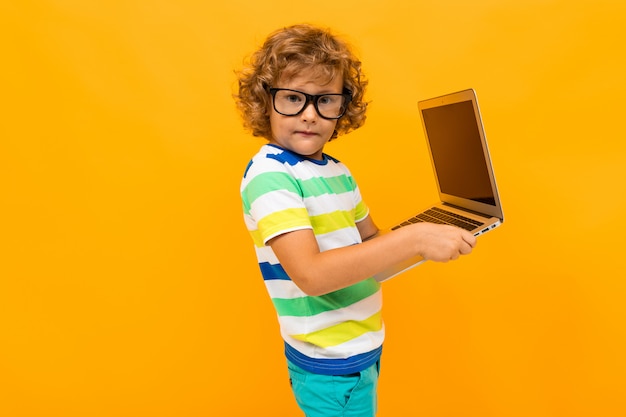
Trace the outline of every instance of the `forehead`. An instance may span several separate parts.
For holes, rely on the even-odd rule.
[[[328,85],[339,79],[343,82],[342,69],[333,66],[325,65],[318,65],[310,66],[295,62],[280,71],[278,81],[288,82],[297,79],[307,79],[320,85]]]
[[[283,72],[276,82],[276,85],[282,88],[306,88],[331,90],[340,92],[343,87],[343,78],[339,72],[331,74],[327,71],[321,71],[315,68],[307,68],[296,72],[292,71],[288,72]]]

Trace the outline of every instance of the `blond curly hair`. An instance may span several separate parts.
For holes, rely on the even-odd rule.
[[[361,63],[347,43],[326,29],[307,24],[300,24],[287,27],[276,31],[269,35],[262,46],[250,56],[242,69],[237,72],[238,80],[238,94],[234,95],[237,107],[243,119],[244,127],[251,131],[254,136],[271,139],[271,129],[268,114],[271,103],[269,88],[282,77],[289,78],[295,76],[302,70],[313,70],[316,75],[322,79],[331,80],[338,76],[343,76],[344,88],[351,92],[352,98],[345,113],[338,121],[332,139],[361,127],[365,121],[367,105],[363,98],[365,89],[368,83],[361,70]]]

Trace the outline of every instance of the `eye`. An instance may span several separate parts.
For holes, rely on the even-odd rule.
[[[295,94],[288,94],[284,96],[284,98],[285,100],[292,103],[297,103],[302,101],[303,99],[301,95]]]
[[[334,98],[331,96],[321,96],[318,100],[318,104],[325,105],[330,104],[333,102]]]
[[[335,94],[331,94],[333,95],[328,95],[320,96],[318,100],[318,105],[324,106],[326,107],[330,106],[334,107],[337,106],[341,106],[341,105],[343,98],[341,95]]]

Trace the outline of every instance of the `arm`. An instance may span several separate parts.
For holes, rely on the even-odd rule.
[[[399,262],[417,255],[430,260],[444,262],[458,258],[461,254],[470,254],[477,241],[472,234],[456,227],[426,223],[420,223],[404,227],[376,238],[367,240],[360,244],[321,252],[312,230],[300,230],[283,234],[272,239],[268,242],[289,276],[308,295],[322,295],[349,286],[369,277]],[[374,236],[378,229],[369,217],[358,224],[359,233],[366,239]]]
[[[362,241],[365,241],[375,237],[378,233],[379,230],[369,214],[366,218],[356,224],[358,230]]]

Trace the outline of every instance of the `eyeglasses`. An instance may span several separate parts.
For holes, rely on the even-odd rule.
[[[344,90],[342,94],[334,93],[330,94],[312,95],[295,90],[280,88],[270,88],[269,91],[272,96],[274,110],[278,113],[285,116],[296,116],[303,112],[306,107],[312,102],[319,116],[325,119],[335,120],[340,118],[344,115],[348,105],[352,99],[352,93],[348,90]]]

